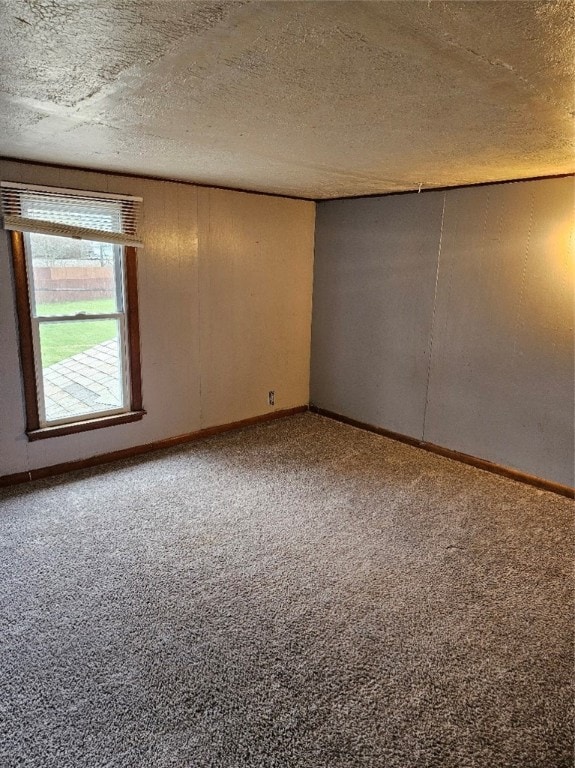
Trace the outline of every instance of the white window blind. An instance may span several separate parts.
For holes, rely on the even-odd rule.
[[[92,241],[105,242],[142,247],[138,232],[138,228],[142,198],[137,197],[7,182],[0,182],[0,195],[4,229],[60,236]]]

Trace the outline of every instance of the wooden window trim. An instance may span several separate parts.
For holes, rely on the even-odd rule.
[[[25,400],[27,431],[39,430],[39,420],[36,370],[34,354],[30,303],[29,299],[27,269],[23,233],[12,231],[11,235],[18,327],[22,376]]]
[[[32,430],[27,430],[27,434],[29,441],[34,441],[52,437],[63,436],[107,427],[116,425],[129,423],[141,420],[146,413],[145,410],[133,411],[102,417],[98,417],[94,418],[62,425],[49,426]]]
[[[38,404],[37,374],[34,353],[28,275],[23,233],[12,230],[11,236],[20,355],[26,414],[26,433],[30,441],[68,435],[141,420],[145,414],[142,403],[140,353],[139,317],[138,310],[136,248],[132,246],[124,246],[125,301],[126,305],[130,392],[130,410],[123,413],[83,420],[61,425],[40,427]]]
[[[138,306],[137,279],[137,255],[136,248],[132,246],[125,246],[124,251],[125,289],[125,301],[127,301],[127,311],[129,366],[131,406],[132,412],[142,412],[141,366],[140,355],[139,315]]]

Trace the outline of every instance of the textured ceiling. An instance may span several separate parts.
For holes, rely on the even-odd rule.
[[[570,2],[440,2],[436,0],[385,2],[191,2],[177,0],[0,0],[0,155],[10,157],[316,198],[365,194],[564,173],[575,171],[573,140],[575,64],[574,5]]]

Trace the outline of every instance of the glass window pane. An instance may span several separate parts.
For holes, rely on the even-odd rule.
[[[52,421],[90,415],[124,407],[124,400],[120,327],[118,319],[100,320],[78,320],[47,322],[40,322],[39,330],[42,364],[42,374],[46,420]]]
[[[73,315],[80,313],[113,313],[122,311],[122,292],[121,279],[117,280],[119,261],[121,257],[121,248],[112,244],[86,241],[33,233],[28,235],[33,280],[32,311],[36,316]]]

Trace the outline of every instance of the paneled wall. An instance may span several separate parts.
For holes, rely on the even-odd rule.
[[[563,483],[574,484],[574,255],[573,246],[574,186],[572,177],[435,192],[319,203],[317,212],[312,349],[312,403],[343,415]],[[0,233],[0,476],[144,444],[269,412],[267,392],[276,390],[276,410],[306,404],[308,399],[314,212],[313,203],[165,182],[1,161],[0,179],[139,195],[144,198],[144,250],[138,255],[143,393],[147,416],[140,422],[32,443],[27,442],[8,236]]]
[[[309,361],[314,224],[314,203],[182,184],[0,161],[0,179],[143,196],[143,250],[139,253],[138,276],[144,406],[148,414],[139,422],[30,443],[25,436],[25,420],[8,235],[0,232],[0,476],[115,451],[278,410],[307,404],[309,396]],[[275,407],[268,406],[268,390],[276,390]]]
[[[574,181],[571,177],[432,192],[319,203],[317,209],[312,350],[311,402],[318,406],[364,422],[485,459],[567,485],[574,485],[574,317],[575,303]]]

